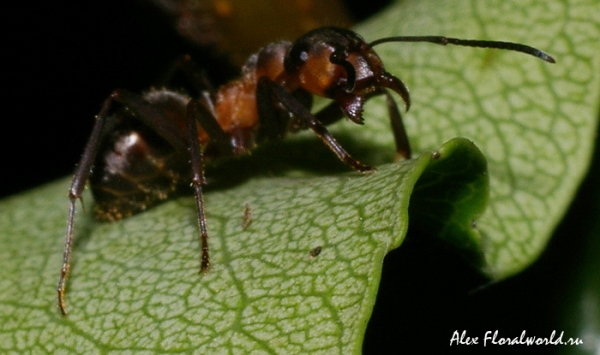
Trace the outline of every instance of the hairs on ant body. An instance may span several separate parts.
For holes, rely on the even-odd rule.
[[[170,90],[153,90],[141,95],[118,89],[106,99],[96,119],[92,132],[76,170],[69,191],[70,204],[62,265],[58,287],[58,305],[62,314],[66,316],[65,291],[70,269],[75,208],[88,180],[96,203],[95,212],[98,220],[114,221],[143,211],[179,193],[191,183],[195,195],[201,248],[201,272],[206,272],[210,265],[207,227],[203,197],[204,168],[207,161],[245,154],[264,141],[283,138],[287,134],[310,128],[337,157],[351,168],[363,173],[374,171],[373,167],[361,163],[344,150],[325,127],[345,117],[358,124],[363,124],[363,103],[376,95],[385,95],[398,156],[408,159],[411,155],[410,145],[402,121],[400,112],[389,90],[398,93],[408,111],[410,100],[408,89],[401,80],[386,71],[382,61],[372,47],[389,42],[422,42],[502,49],[523,52],[554,64],[554,59],[546,53],[525,45],[507,42],[466,40],[436,36],[396,37],[381,38],[369,44],[353,31],[331,27],[324,27],[309,32],[292,43],[284,41],[271,43],[250,57],[242,69],[241,77],[212,91],[186,59],[179,65],[201,94],[196,98]],[[311,113],[312,94],[333,100],[328,106],[315,114]]]

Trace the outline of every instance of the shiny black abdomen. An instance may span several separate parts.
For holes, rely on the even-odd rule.
[[[89,182],[96,203],[95,208],[97,220],[111,221],[123,218],[143,211],[175,195],[180,194],[185,187],[189,188],[189,184],[191,180],[191,170],[189,162],[189,153],[175,148],[151,129],[136,119],[128,112],[120,109],[112,121],[113,125],[102,140]]]

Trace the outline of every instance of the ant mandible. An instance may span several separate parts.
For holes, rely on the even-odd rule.
[[[124,90],[115,90],[105,101],[96,119],[92,132],[76,170],[69,191],[70,204],[62,266],[58,286],[58,305],[62,314],[66,316],[65,297],[66,283],[69,275],[76,201],[80,199],[88,178],[96,203],[95,208],[97,220],[113,221],[141,212],[173,196],[191,183],[195,195],[201,247],[201,272],[206,272],[210,266],[207,228],[202,188],[206,183],[204,172],[205,162],[229,156],[244,155],[263,141],[283,138],[286,133],[311,128],[340,160],[355,170],[365,173],[375,169],[361,163],[346,152],[325,127],[346,116],[358,125],[363,123],[362,111],[364,102],[377,95],[385,95],[398,157],[411,158],[410,146],[397,105],[387,89],[399,94],[407,109],[411,106],[409,92],[401,80],[386,71],[382,61],[372,47],[386,42],[430,42],[435,44],[493,48],[523,52],[554,64],[554,59],[542,51],[525,45],[507,42],[468,40],[435,36],[410,36],[382,38],[368,44],[354,31],[326,26],[309,32],[292,43],[283,41],[271,43],[250,57],[242,69],[242,76],[215,90],[210,90],[186,62],[181,66],[202,94],[197,99],[175,91],[154,89],[140,96]],[[329,105],[316,114],[310,112],[313,94],[333,100]]]

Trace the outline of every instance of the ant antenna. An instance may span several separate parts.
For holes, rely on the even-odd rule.
[[[450,44],[462,46],[499,49],[510,50],[525,53],[539,58],[550,63],[555,63],[555,59],[547,53],[532,47],[526,45],[510,42],[495,41],[475,40],[469,40],[454,38],[439,36],[398,36],[396,37],[389,37],[378,39],[370,43],[369,46],[372,47],[382,43],[393,42],[427,42],[442,45],[446,45]]]

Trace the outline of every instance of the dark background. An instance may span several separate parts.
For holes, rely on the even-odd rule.
[[[70,174],[82,151],[102,101],[115,87],[139,91],[151,86],[165,67],[181,54],[192,53],[206,66],[216,65],[217,60],[207,56],[177,35],[162,12],[139,1],[69,1],[57,7],[48,2],[12,4],[5,11],[2,23],[4,67],[2,71],[3,101],[2,107],[0,197],[14,194]],[[579,274],[580,261],[589,245],[582,220],[595,218],[597,210],[592,210],[590,197],[599,194],[589,193],[578,198],[568,217],[559,229],[546,252],[537,263],[520,275],[499,284],[480,288],[485,282],[433,241],[411,229],[406,243],[386,258],[381,290],[365,342],[365,354],[420,353],[423,349],[478,353],[556,353],[557,347],[448,347],[453,331],[468,330],[469,335],[482,337],[485,331],[499,330],[502,336],[516,337],[525,329],[529,335],[548,336],[552,330],[565,330],[565,337],[579,336],[564,326],[570,322],[568,307],[580,297],[581,287],[572,282]],[[587,192],[595,188],[596,172],[585,185]],[[359,9],[358,13],[366,14],[366,9]],[[381,6],[376,1],[367,5]],[[65,216],[67,203],[65,190]]]
[[[4,41],[3,56],[6,60],[2,71],[4,92],[4,124],[0,141],[3,160],[0,178],[0,196],[12,194],[71,174],[87,140],[96,114],[105,98],[117,87],[138,91],[149,87],[164,68],[177,56],[186,52],[187,43],[178,37],[169,25],[168,19],[153,7],[143,7],[140,1],[68,1],[58,6],[48,2],[32,2],[13,3],[9,11],[4,11],[3,30]]]

